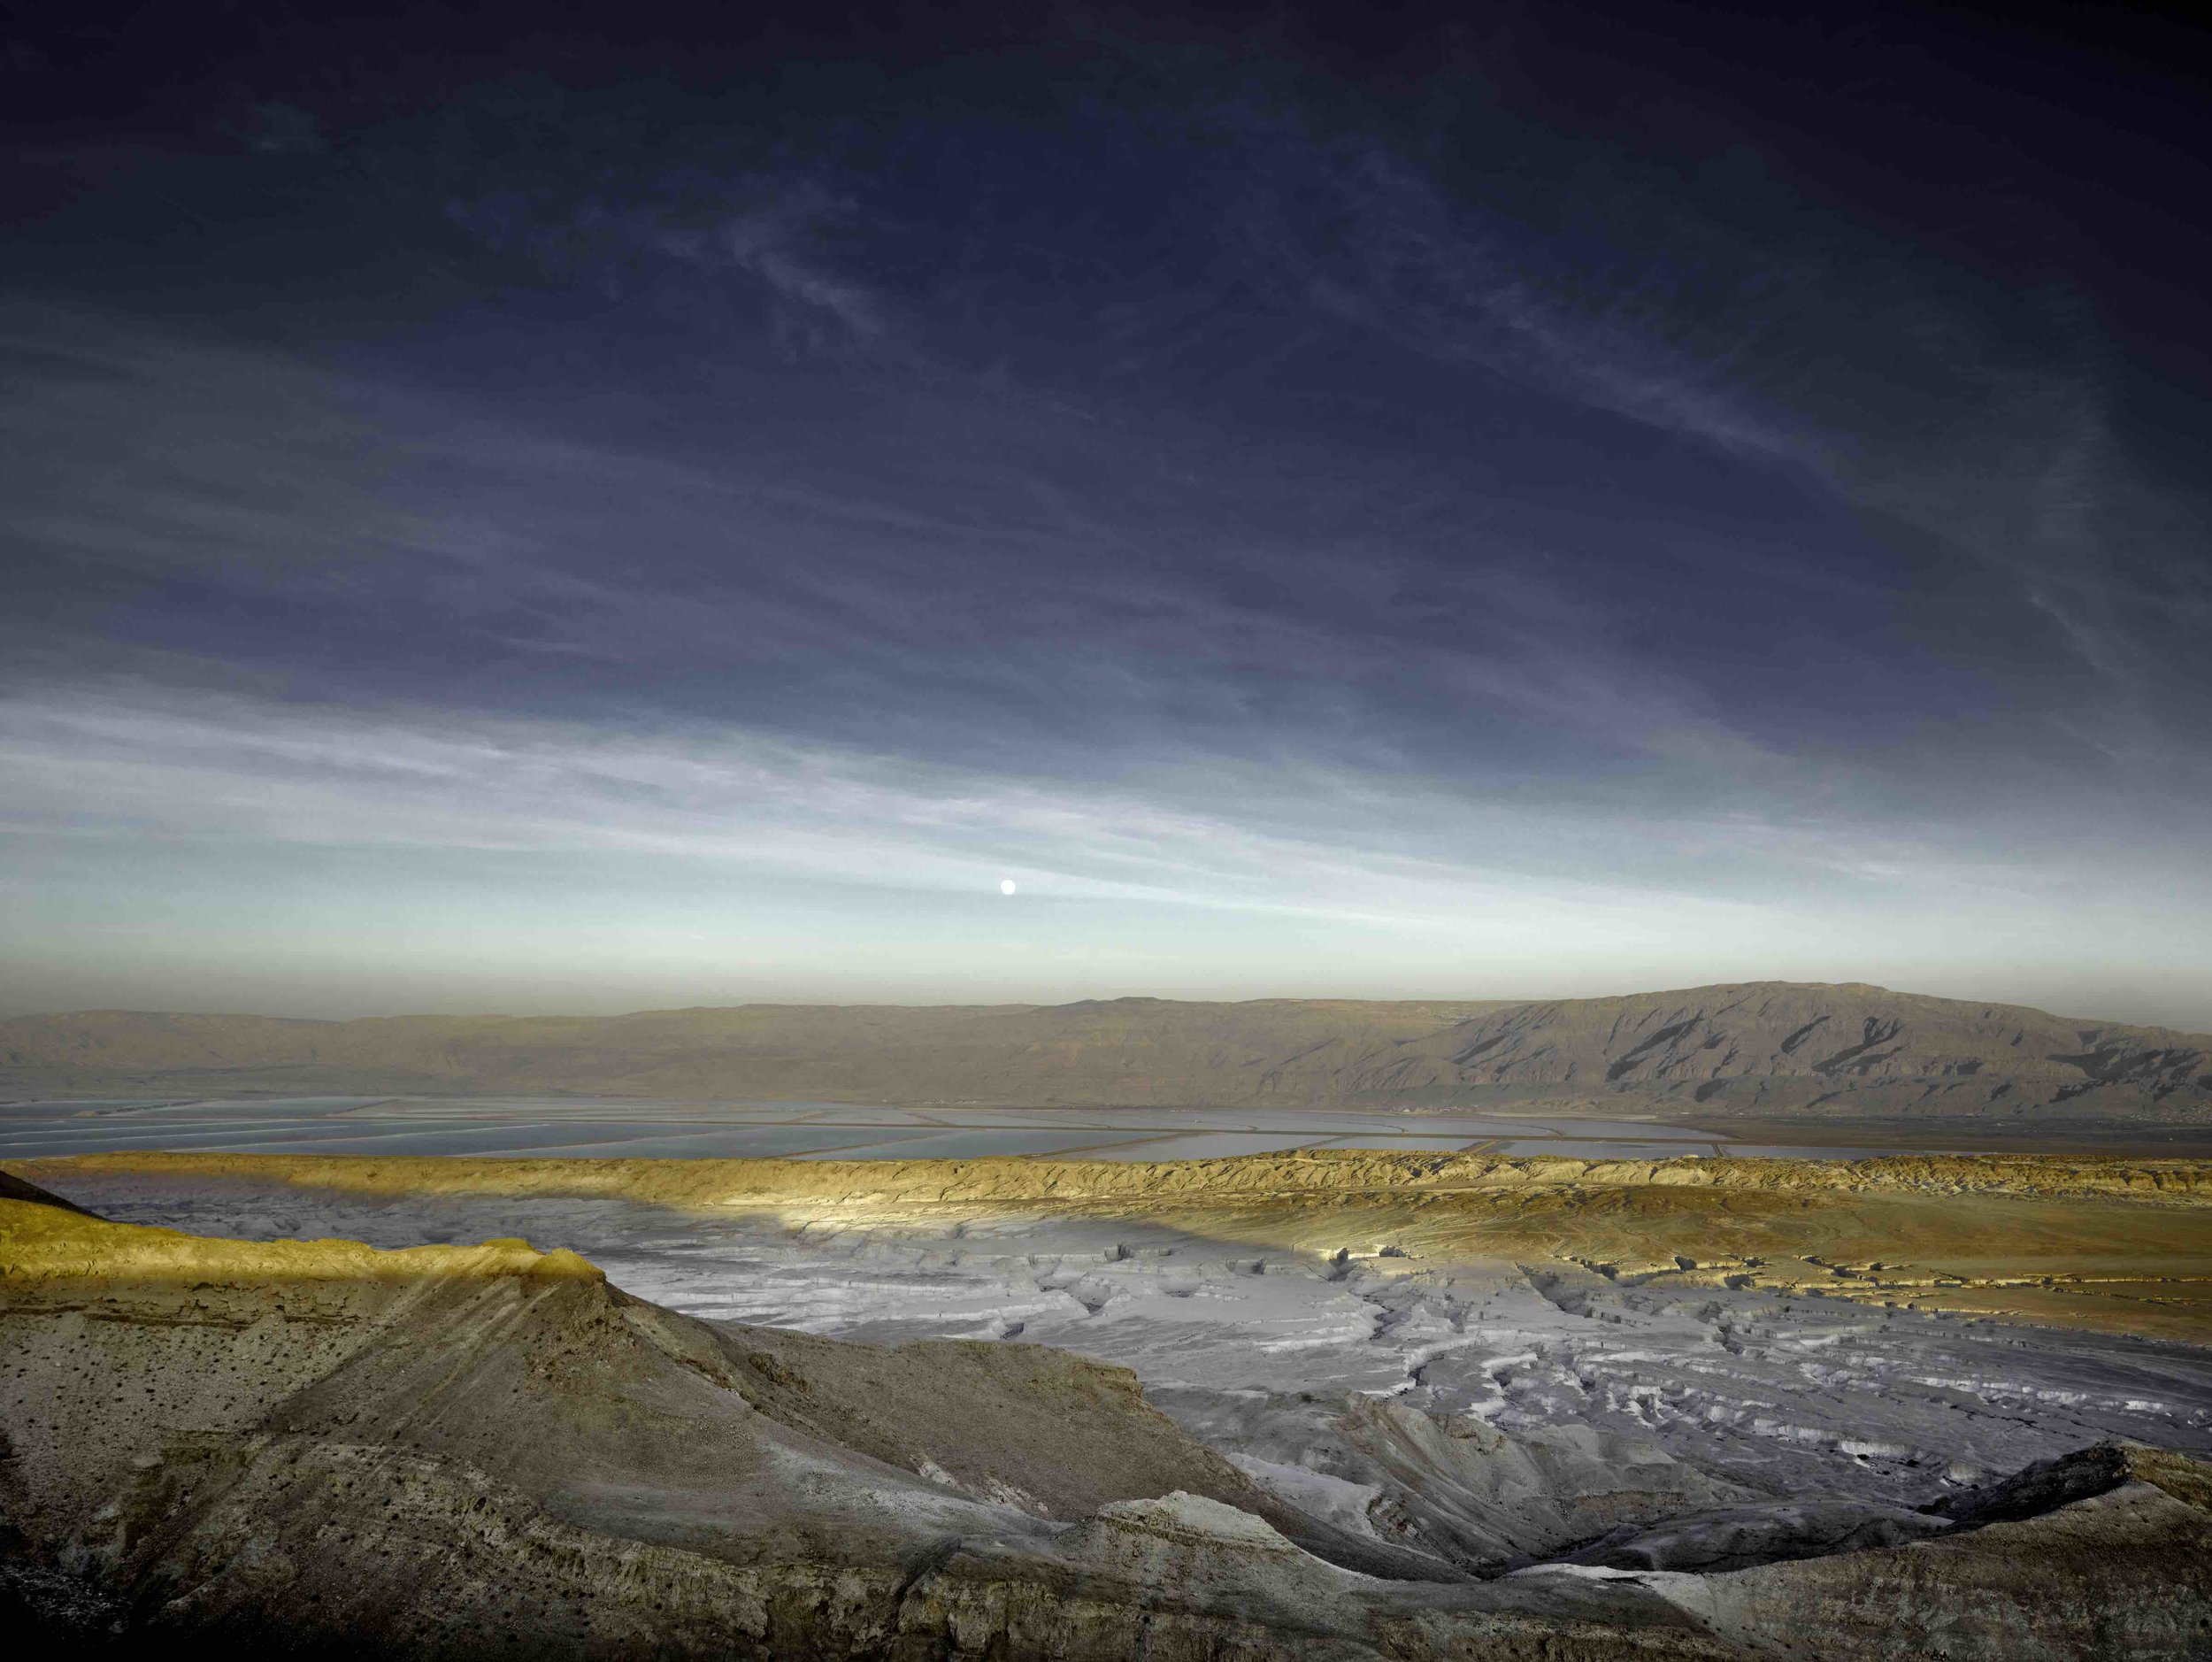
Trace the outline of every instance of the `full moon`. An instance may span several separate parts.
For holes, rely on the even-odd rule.
[[[1011,896],[1017,892],[1017,884],[1012,879],[1002,880],[999,885],[1000,893],[1005,896]]]

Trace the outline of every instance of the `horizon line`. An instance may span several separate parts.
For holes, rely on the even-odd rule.
[[[1578,996],[1485,996],[1468,995],[1387,998],[1304,995],[1261,995],[1240,998],[1179,998],[1138,993],[1048,1002],[1012,1000],[902,1003],[890,1001],[749,1000],[737,1003],[649,1006],[603,1013],[576,1012],[523,1014],[495,1010],[445,1012],[406,1010],[349,1016],[288,1016],[233,1009],[193,1010],[89,1006],[0,1014],[0,1023],[101,1016],[226,1018],[321,1026],[374,1021],[618,1021],[644,1017],[748,1010],[1053,1011],[1094,1005],[1141,1004],[1237,1007],[1258,1004],[1361,1005],[1394,1007],[1459,1004],[1485,1007],[1480,1014],[1510,1007],[1600,1003],[1613,999],[1654,998],[1764,987],[1836,991],[1855,990],[1955,1005],[2024,1011],[2063,1021],[2196,1035],[2190,1029],[2116,1017],[2071,1014],[2004,999],[1971,999],[1894,988],[1863,981],[1825,981],[1763,978]]]

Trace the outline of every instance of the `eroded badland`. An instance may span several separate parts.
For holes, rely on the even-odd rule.
[[[0,1465],[13,1621],[44,1642],[131,1647],[189,1635],[374,1655],[1281,1657],[2194,1656],[2212,1636],[2211,1164],[2188,1161],[1911,1158],[1857,1162],[1538,1160],[1330,1153],[1188,1163],[418,1160],[128,1155],[19,1165],[0,1211],[7,1457]]]

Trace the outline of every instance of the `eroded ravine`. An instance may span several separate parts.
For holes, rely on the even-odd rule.
[[[2162,1241],[2169,1271],[2208,1246],[2199,1169],[2181,1164],[1909,1160],[1774,1173],[1766,1162],[1590,1163],[1342,1158],[1209,1162],[1148,1200],[1131,1201],[1124,1168],[1008,1161],[853,1166],[745,1161],[715,1171],[575,1171],[578,1163],[201,1158],[54,1162],[40,1168],[119,1217],[248,1235],[338,1233],[390,1245],[495,1234],[572,1244],[630,1291],[696,1315],[879,1342],[946,1336],[1045,1343],[1130,1367],[1179,1421],[1232,1458],[1284,1466],[1272,1450],[1298,1446],[1297,1468],[1403,1498],[1356,1452],[1324,1456],[1301,1398],[1386,1397],[1409,1412],[1525,1437],[1601,1436],[1572,1483],[1600,1485],[1599,1467],[1654,1480],[1669,1462],[1744,1497],[1826,1495],[1882,1506],[1923,1504],[1959,1485],[2114,1435],[2194,1448],[2212,1443],[2212,1367],[2203,1349],[2147,1330],[2114,1335],[1976,1319],[1943,1305],[2012,1289],[2047,1293],[2045,1275],[1970,1273],[2000,1251],[2054,1269],[2126,1249],[2138,1275]],[[1935,1248],[1970,1273],[1916,1273]],[[438,1191],[406,1193],[398,1183],[427,1164]],[[674,1190],[683,1203],[645,1204],[626,1196]]]
[[[1312,1226],[1342,1243],[1291,1248],[1079,1212],[693,1212],[547,1193],[412,1196],[112,1172],[81,1181],[118,1210],[251,1236],[346,1230],[396,1246],[211,1240],[0,1200],[12,1438],[1,1491],[19,1544],[0,1578],[50,1630],[347,1640],[386,1654],[1130,1655],[1155,1647],[1219,1657],[1768,1655],[1816,1608],[1843,1656],[1911,1654],[1954,1597],[1977,1602],[1981,1655],[2109,1655],[2115,1609],[2132,1654],[2172,1650],[2211,1603],[2208,1480],[2185,1457],[2080,1450],[2206,1442],[2204,1352],[2147,1338],[2120,1343],[1746,1289],[1644,1284],[1571,1261],[1432,1261],[1397,1239],[1355,1250],[1330,1210]],[[2024,1510],[1988,1481],[2048,1451]],[[603,1266],[525,1243],[595,1242]],[[966,1343],[850,1346],[961,1332]]]

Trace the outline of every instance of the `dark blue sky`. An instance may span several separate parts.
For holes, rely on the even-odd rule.
[[[54,23],[4,60],[10,260],[0,286],[7,607],[0,612],[0,1005],[270,1009],[600,1009],[749,999],[1583,993],[1754,976],[1865,981],[2212,1027],[2212,557],[2208,557],[2204,38],[2145,15],[2081,13],[2080,34],[1853,7],[1828,23],[1693,9],[1519,6],[1430,24],[1058,9],[828,26],[488,9],[471,19],[270,17],[245,5]]]

